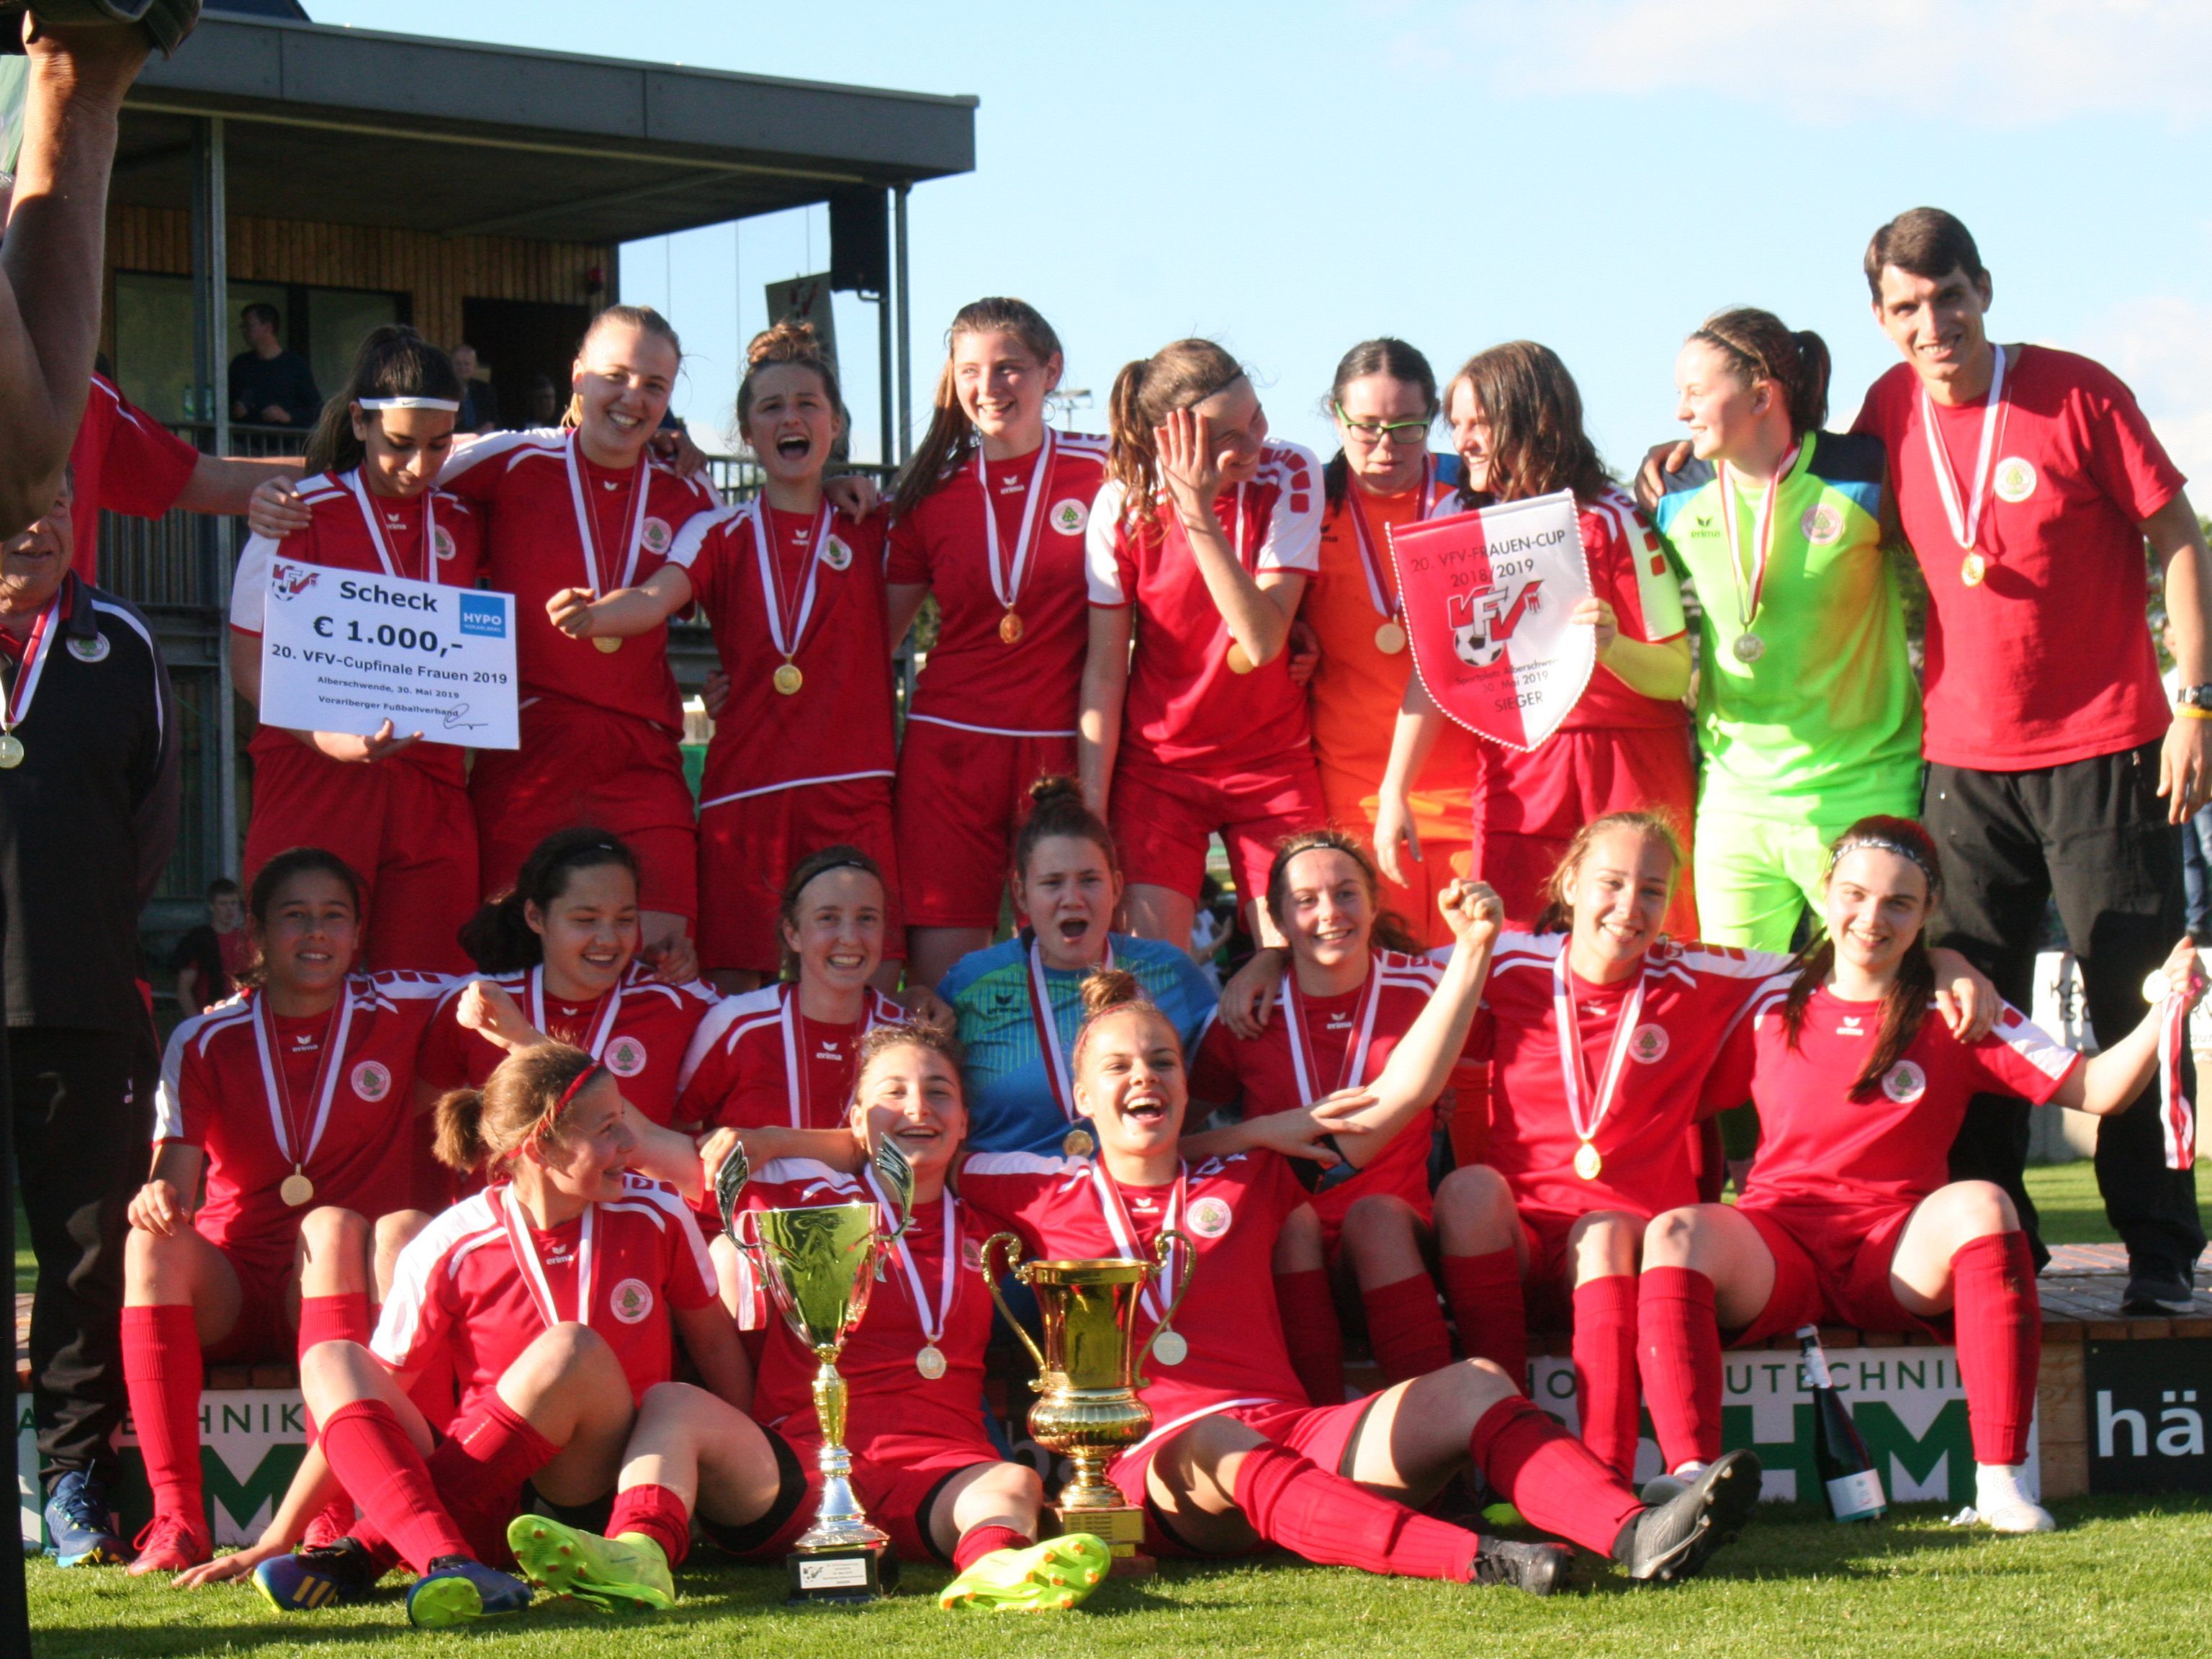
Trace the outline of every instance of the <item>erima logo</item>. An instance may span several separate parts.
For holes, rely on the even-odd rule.
[[[1523,617],[1540,611],[1540,577],[1514,586],[1497,586],[1447,597],[1447,615],[1453,631],[1454,650],[1462,661],[1473,667],[1486,667],[1498,661]]]

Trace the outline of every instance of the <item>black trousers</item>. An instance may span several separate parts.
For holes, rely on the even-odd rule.
[[[2046,903],[2052,900],[2080,966],[2089,1018],[2101,1044],[2118,1041],[2146,1014],[2141,986],[2185,933],[2180,828],[2167,823],[2166,803],[2156,794],[2160,744],[2052,768],[1998,773],[1930,764],[1924,787],[1923,821],[1942,849],[1946,873],[1939,939],[1972,961],[2015,1006],[2028,1007]],[[2188,1271],[2207,1243],[2196,1204],[2194,1171],[2165,1169],[2154,1081],[2126,1110],[2100,1121],[2094,1169],[2108,1217],[2134,1264]],[[2021,1178],[2028,1142],[2028,1106],[2018,1099],[1984,1094],[1973,1099],[1949,1160],[1953,1179],[1986,1179],[2004,1187],[2019,1208],[2039,1264],[2047,1257]],[[2193,1069],[2185,1050],[2185,1085],[2194,1093]]]
[[[58,1028],[14,1028],[8,1034],[16,1180],[39,1267],[29,1338],[33,1420],[49,1481],[64,1471],[89,1469],[112,1483],[119,1474],[112,1442],[126,1411],[119,1334],[128,1204],[149,1173],[157,1058],[151,1028],[135,1035]]]

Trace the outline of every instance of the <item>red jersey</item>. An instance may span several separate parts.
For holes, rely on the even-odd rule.
[[[781,983],[721,1000],[699,1021],[678,1073],[675,1122],[702,1127],[834,1128],[843,1123],[855,1081],[860,1040],[872,1026],[904,1019],[903,1011],[881,993],[870,988],[862,1018],[849,1024],[810,1020],[799,1011],[798,987]]]
[[[884,519],[853,520],[826,504],[817,515],[784,514],[757,501],[725,509],[693,523],[678,540],[671,562],[686,568],[732,686],[706,754],[702,808],[782,788],[893,775],[895,767],[892,671],[884,570]],[[788,658],[803,681],[793,693],[780,692],[773,675]]]
[[[1852,430],[1878,435],[1887,447],[1892,491],[1930,594],[1926,641],[1924,755],[1938,763],[1995,770],[2033,769],[2120,751],[2160,738],[2172,720],[2147,620],[2148,583],[2142,523],[2167,504],[2185,483],[2125,384],[2091,359],[2041,346],[2006,348],[2004,385],[1973,547],[1986,562],[1986,580],[1971,586],[1960,576],[1966,551],[1954,534],[1930,451],[1927,412],[1932,408],[1963,521],[1971,512],[1987,399],[1951,409],[1926,399],[1910,364],[1897,364],[1871,386]]]
[[[245,544],[234,577],[229,622],[234,629],[258,638],[264,626],[271,561],[280,557],[332,569],[358,571],[459,586],[475,587],[482,568],[483,519],[471,503],[436,489],[410,501],[380,496],[368,490],[358,468],[342,474],[319,473],[301,480],[297,489],[312,517],[308,526],[278,541],[255,534]],[[392,757],[459,787],[465,783],[465,746],[425,740]],[[298,742],[281,729],[258,730],[249,747],[257,756]]]
[[[1000,1227],[947,1192],[939,1202],[916,1202],[911,1228],[887,1253],[882,1279],[871,1286],[866,1312],[847,1340],[837,1366],[852,1392],[848,1443],[856,1455],[879,1464],[900,1465],[946,1445],[975,1445],[982,1461],[998,1460],[983,1428],[985,1355],[993,1321],[993,1301],[981,1277],[981,1244]],[[752,1417],[795,1439],[819,1439],[811,1388],[819,1362],[789,1329],[743,1255],[741,1328],[769,1330],[759,1362]],[[778,1159],[764,1165],[742,1194],[742,1209],[807,1208],[855,1202],[877,1203],[888,1216],[890,1202],[870,1176],[845,1175],[808,1159]],[[925,1348],[934,1348],[944,1364],[941,1376],[925,1371]]]
[[[585,1323],[607,1341],[622,1366],[635,1400],[671,1376],[673,1348],[671,1311],[702,1308],[715,1299],[715,1274],[708,1250],[683,1200],[665,1184],[629,1175],[623,1200],[590,1204],[580,1217],[541,1232],[511,1200],[513,1188],[506,1182],[466,1198],[440,1214],[402,1252],[370,1347],[396,1373],[416,1371],[442,1353],[451,1358],[461,1390],[455,1420],[471,1411],[533,1340],[558,1322]]]
[[[1285,1158],[1270,1152],[1250,1152],[1186,1167],[1181,1182],[1158,1188],[1121,1186],[1087,1158],[1054,1158],[1018,1152],[974,1154],[960,1167],[961,1195],[979,1208],[1006,1218],[1033,1253],[1057,1260],[1155,1256],[1153,1243],[1163,1226],[1174,1226],[1191,1239],[1197,1250],[1188,1292],[1172,1326],[1189,1345],[1180,1364],[1167,1365],[1156,1353],[1144,1366],[1155,1437],[1201,1416],[1236,1406],[1278,1401],[1304,1404],[1306,1396],[1290,1364],[1272,1288],[1273,1248],[1284,1218],[1307,1199]],[[1140,1298],[1136,1322],[1140,1346],[1154,1330],[1165,1304],[1154,1286]],[[1178,1255],[1171,1270],[1186,1270]]]
[[[173,508],[185,490],[199,459],[199,451],[124,399],[110,380],[95,373],[92,377],[84,413],[70,453],[74,540],[71,567],[86,582],[99,585],[98,560],[101,510],[156,519]]]
[[[1364,985],[1338,996],[1307,997],[1297,993],[1294,971],[1284,974],[1274,1018],[1253,1041],[1238,1038],[1218,1019],[1210,1024],[1193,1061],[1189,1087],[1194,1100],[1239,1103],[1244,1119],[1302,1109],[1330,1092],[1378,1078],[1395,1047],[1433,994],[1441,970],[1428,960],[1377,951]],[[1340,1220],[1352,1201],[1374,1192],[1396,1193],[1425,1209],[1428,1199],[1427,1167],[1434,1114],[1424,1111],[1400,1128],[1364,1167],[1309,1200],[1324,1220]]]
[[[1912,1042],[1866,1102],[1850,1098],[1850,1091],[1877,1038],[1881,1003],[1845,1000],[1820,988],[1811,996],[1796,1048],[1784,1030],[1783,1010],[1794,975],[1770,978],[1730,1042],[1732,1062],[1749,1061],[1760,1124],[1760,1141],[1741,1204],[1746,1207],[1821,1205],[1852,1207],[1912,1206],[1949,1182],[1948,1155],[1972,1096],[1983,1091],[2046,1103],[2081,1059],[2007,1005],[1990,1032],[1975,1043],[1961,1042],[1931,1007]]]
[[[551,624],[546,602],[564,587],[588,587],[602,593],[643,583],[665,563],[678,536],[694,517],[716,508],[720,499],[702,479],[686,480],[651,458],[623,472],[600,467],[582,456],[574,433],[496,433],[456,443],[441,474],[440,485],[482,507],[488,516],[486,566],[488,586],[515,596],[518,672],[525,700],[554,696],[647,721],[680,736],[683,723],[679,696],[667,662],[665,623],[604,652],[598,641],[573,639]]]
[[[199,1147],[206,1156],[206,1199],[194,1219],[195,1230],[219,1248],[274,1268],[292,1261],[301,1218],[308,1206],[286,1204],[279,1188],[297,1170],[313,1182],[312,1206],[335,1205],[372,1220],[409,1205],[412,1087],[418,1049],[448,981],[435,975],[386,972],[349,975],[339,1003],[329,1013],[295,1019],[273,1015],[255,989],[180,1023],[166,1048],[156,1100],[155,1143],[177,1142]]]
[[[1289,678],[1287,650],[1246,674],[1229,667],[1230,632],[1205,582],[1176,510],[1163,501],[1151,526],[1123,515],[1124,490],[1109,480],[1093,501],[1087,533],[1089,600],[1093,606],[1134,608],[1134,649],[1123,710],[1123,746],[1163,764],[1194,763],[1215,774],[1270,771],[1289,755],[1304,757],[1310,741],[1305,693]],[[1216,501],[1215,513],[1245,568],[1256,576],[1275,569],[1312,574],[1319,566],[1318,539],[1323,499],[1320,464],[1312,453],[1297,445],[1270,443],[1255,479]]]
[[[908,718],[992,733],[1034,737],[1073,737],[1089,629],[1084,547],[1091,507],[1103,478],[1106,440],[1048,431],[1044,446],[1028,455],[985,465],[979,447],[889,532],[887,576],[892,585],[927,585],[939,603],[939,634],[917,679]],[[1000,631],[1010,606],[1021,623],[1019,635],[1010,646]]]
[[[546,994],[543,967],[495,976],[471,975],[447,981],[448,989],[422,1048],[421,1076],[435,1091],[482,1085],[507,1051],[459,1024],[453,1012],[461,993],[474,978],[488,977],[513,995],[532,1025],[548,1037],[586,1050],[618,1079],[623,1097],[653,1121],[665,1127],[675,1120],[678,1081],[694,1031],[718,1000],[711,988],[699,981],[675,986],[655,981],[644,963],[633,962],[611,992],[586,1003],[566,1003]]]
[[[1647,1216],[1698,1201],[1690,1136],[1698,1118],[1743,1100],[1707,1083],[1721,1060],[1725,1041],[1765,980],[1788,963],[1786,957],[1662,939],[1647,951],[1641,973],[1611,984],[1591,984],[1568,971],[1564,977],[1579,1043],[1563,1058],[1554,964],[1564,964],[1567,935],[1507,933],[1501,936],[1468,1043],[1468,1054],[1492,1062],[1491,1139],[1483,1159],[1507,1180],[1519,1206],[1570,1217],[1611,1208]],[[1574,1170],[1579,1146],[1565,1068],[1579,1048],[1574,1101],[1601,1161],[1600,1172],[1586,1180]],[[1641,1004],[1624,1034],[1623,1018],[1641,987]],[[1603,1089],[1608,1073],[1617,1079],[1608,1100]]]

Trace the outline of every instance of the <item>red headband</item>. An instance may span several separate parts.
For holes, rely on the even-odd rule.
[[[543,1113],[516,1152],[518,1156],[533,1150],[553,1128],[579,1093],[605,1068],[595,1060],[581,1070],[562,1091],[551,1107]]]

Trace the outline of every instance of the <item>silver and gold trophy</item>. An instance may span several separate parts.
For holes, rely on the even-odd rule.
[[[1142,1553],[1143,1516],[1106,1477],[1112,1458],[1142,1440],[1152,1428],[1152,1413],[1138,1391],[1149,1385],[1139,1368],[1157,1346],[1164,1358],[1182,1340],[1171,1323],[1188,1287],[1196,1253],[1186,1236],[1170,1229],[1158,1236],[1155,1261],[1121,1258],[1077,1261],[1036,1261],[1013,1267],[1020,1240],[1012,1233],[994,1234],[984,1245],[980,1266],[995,1302],[1039,1367],[1028,1427],[1039,1445],[1073,1462],[1075,1472],[1050,1509],[1062,1532],[1092,1534],[1109,1544],[1115,1577],[1143,1576],[1153,1571],[1152,1559]],[[999,1288],[996,1261],[1002,1245],[1015,1276],[1035,1291],[1044,1340],[1041,1349],[1008,1309]],[[1154,1280],[1166,1285],[1171,1256],[1179,1249],[1187,1266],[1152,1336],[1139,1352],[1135,1341],[1136,1315],[1141,1297]]]
[[[733,1148],[717,1175],[716,1193],[725,1231],[750,1261],[790,1329],[819,1361],[811,1391],[821,1437],[817,1460],[823,1486],[814,1519],[787,1558],[792,1602],[864,1604],[896,1587],[897,1557],[888,1554],[889,1535],[868,1520],[851,1486],[852,1458],[845,1444],[848,1387],[836,1368],[843,1344],[865,1316],[873,1285],[882,1278],[888,1249],[911,1221],[912,1170],[900,1148],[885,1138],[873,1156],[874,1170],[899,1212],[888,1217],[872,1201],[737,1212],[737,1200],[750,1171],[742,1146]]]

